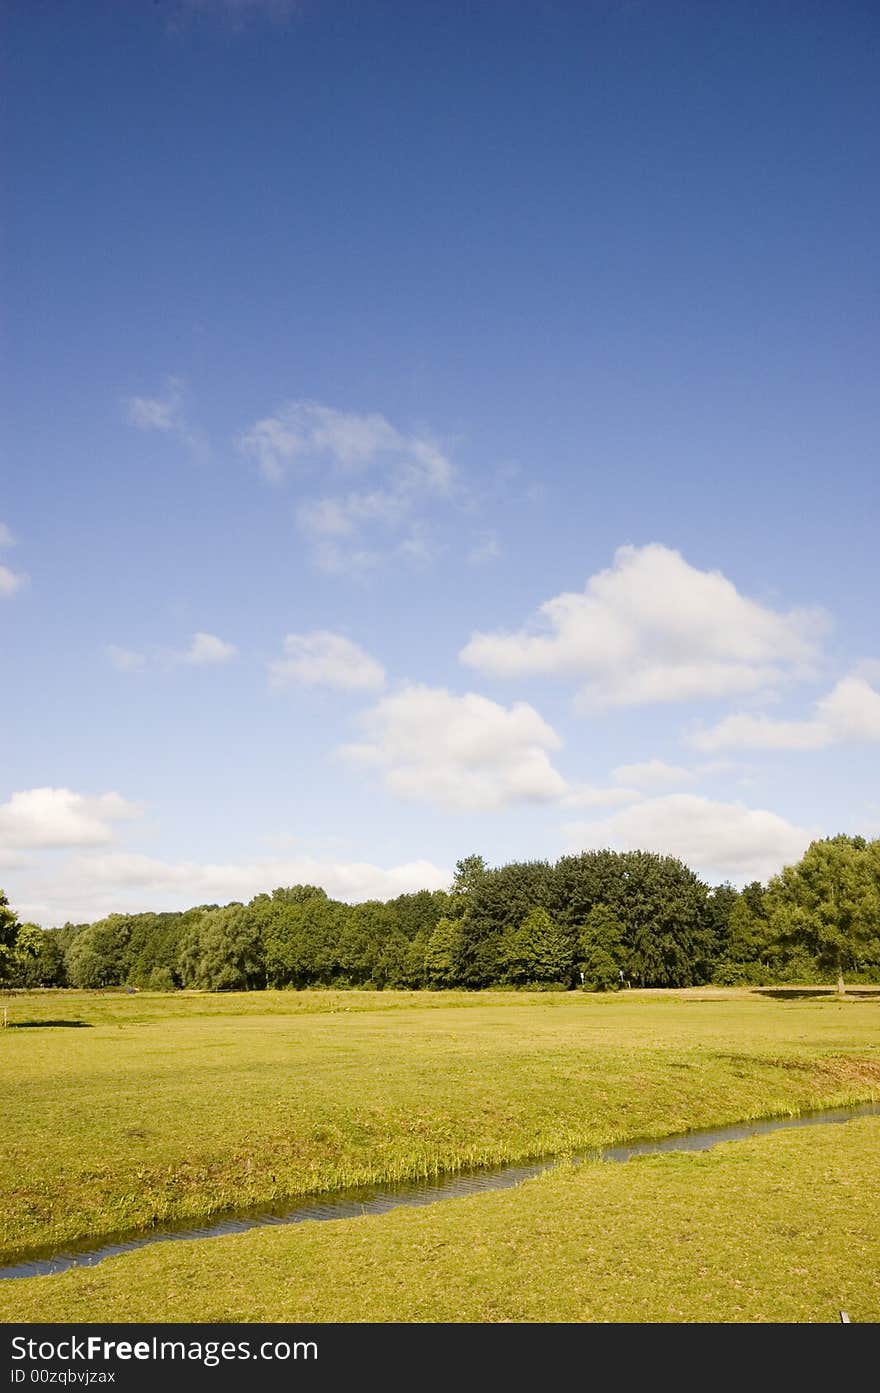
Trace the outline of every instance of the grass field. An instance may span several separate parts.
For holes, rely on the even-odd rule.
[[[10,1029],[0,1031],[4,1123],[0,1167],[0,1260],[7,1262],[169,1218],[197,1218],[237,1205],[265,1203],[359,1183],[409,1178],[474,1164],[499,1162],[880,1096],[880,994],[844,999],[803,995],[780,1000],[739,989],[598,995],[584,994],[261,993],[221,996],[44,992],[9,997]]]
[[[158,1245],[63,1274],[0,1284],[0,1321],[533,1322],[834,1322],[845,1309],[853,1322],[880,1321],[880,1118],[869,1118],[835,1126],[817,1126],[724,1145],[710,1152],[639,1158],[620,1165],[595,1163],[548,1174],[514,1189],[379,1216],[256,1231],[224,1238]]]

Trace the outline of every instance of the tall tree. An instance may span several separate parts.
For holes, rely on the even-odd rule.
[[[131,918],[120,914],[112,914],[82,929],[72,941],[65,956],[67,974],[72,986],[88,990],[120,985],[127,980],[128,966],[128,947],[131,929]]]
[[[244,905],[233,903],[221,909],[210,910],[201,915],[182,941],[179,953],[179,972],[186,986],[212,991],[257,989],[266,986],[265,956],[259,932]]]
[[[838,994],[845,994],[844,969],[855,967],[862,954],[880,957],[880,841],[866,842],[864,838],[840,835],[812,842],[799,863],[787,867],[769,882],[766,901],[771,926],[782,944],[803,948],[815,957],[820,966],[836,973]]]
[[[11,908],[4,892],[0,889],[0,982],[5,980],[13,973],[14,951],[19,927],[16,914]]]
[[[626,961],[626,950],[624,944],[624,928],[616,913],[606,905],[596,905],[590,910],[578,935],[578,964],[583,976],[584,986],[597,990],[616,989],[620,984]]]
[[[571,984],[575,952],[575,946],[571,932],[554,921],[544,908],[536,907],[529,912],[518,926],[507,926],[502,937],[501,957],[507,981],[520,985],[530,983],[557,983]]]

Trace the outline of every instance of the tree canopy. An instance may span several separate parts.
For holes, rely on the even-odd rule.
[[[183,911],[112,914],[94,922],[49,930],[20,922],[0,891],[0,975],[8,986],[72,986],[91,990],[128,984],[149,989],[256,990],[266,987],[465,988],[507,987],[613,989],[622,983],[648,987],[685,987],[707,983],[818,981],[829,975],[880,973],[880,842],[841,836],[814,842],[797,865],[787,867],[766,887],[755,881],[740,891],[727,884],[711,887],[677,858],[644,851],[592,850],[558,859],[511,862],[493,869],[476,853],[459,860],[449,890],[420,891],[352,905],[330,898],[321,886],[293,885],[258,894],[248,904],[198,905]]]

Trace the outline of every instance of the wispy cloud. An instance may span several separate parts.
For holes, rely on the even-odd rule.
[[[210,633],[196,632],[182,659],[185,663],[196,666],[206,666],[223,664],[232,660],[238,654],[235,646]]]
[[[27,581],[26,573],[16,571],[7,566],[0,564],[0,598],[9,598],[23,588]],[[11,530],[6,523],[0,521],[0,548],[10,548],[16,546],[16,540]]]
[[[270,683],[277,688],[294,685],[309,686],[324,686],[347,690],[379,690],[385,685],[385,671],[381,664],[355,643],[344,636],[328,631],[319,630],[307,633],[286,635],[283,645],[284,657],[269,664]]]
[[[484,565],[500,558],[502,554],[502,548],[495,531],[487,531],[477,536],[473,542],[467,556],[468,563],[475,566]]]
[[[111,644],[106,646],[106,653],[111,663],[120,671],[136,671],[142,669],[146,664],[146,657],[141,653],[115,645]]]
[[[425,433],[400,431],[381,414],[344,412],[312,401],[291,401],[253,425],[238,441],[243,452],[255,461],[262,476],[275,486],[292,477],[301,491],[295,514],[298,527],[310,542],[313,560],[324,570],[364,569],[395,554],[411,560],[426,561],[436,550],[425,528],[428,509],[453,498],[458,481],[455,467],[440,446]],[[313,492],[312,484],[319,478],[325,486]],[[328,475],[335,485],[329,491],[326,486]]]
[[[126,401],[129,422],[139,430],[166,433],[178,440],[198,462],[204,462],[211,453],[206,436],[200,429],[191,425],[186,418],[184,385],[181,379],[170,376],[167,380],[164,394],[156,397],[131,396]]]
[[[179,665],[202,666],[215,666],[224,664],[235,658],[238,652],[236,646],[211,633],[200,631],[194,633],[187,647],[182,650],[177,650],[154,647],[148,653],[113,644],[106,645],[105,651],[110,663],[120,671],[133,672],[142,670],[152,663],[158,666],[171,667]]]

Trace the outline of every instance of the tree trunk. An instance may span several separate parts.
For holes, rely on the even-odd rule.
[[[840,997],[845,996],[845,987],[843,975],[842,961],[840,955],[838,955],[837,962],[837,974],[838,978],[837,985],[837,992]]]

